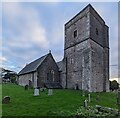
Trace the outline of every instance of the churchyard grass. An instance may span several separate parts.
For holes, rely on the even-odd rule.
[[[3,104],[2,106],[2,110],[3,116],[46,116],[51,114],[51,112],[55,111],[60,112],[58,111],[69,112],[75,112],[78,107],[83,106],[83,102],[85,98],[85,97],[82,96],[82,92],[79,90],[60,89],[57,89],[53,90],[53,94],[52,96],[48,96],[48,92],[46,89],[44,92],[40,92],[40,95],[38,96],[33,96],[34,89],[25,90],[23,89],[25,88],[14,84],[3,84],[2,87],[2,97],[7,96],[5,95],[10,96],[11,99],[9,104]],[[116,101],[116,93],[106,93],[102,92],[104,93],[91,93],[91,101],[89,104],[89,105],[94,106],[97,104],[98,105],[104,106],[106,107],[117,108]],[[99,94],[99,96],[98,100],[96,100],[96,94]],[[67,115],[69,115],[68,113]]]
[[[2,84],[0,84],[0,118],[2,115]]]

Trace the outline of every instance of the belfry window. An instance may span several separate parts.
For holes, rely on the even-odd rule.
[[[77,35],[77,30],[75,30],[74,33],[74,38],[76,38],[78,34]]]

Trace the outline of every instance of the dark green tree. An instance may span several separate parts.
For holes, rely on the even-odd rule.
[[[113,90],[111,91],[118,89],[119,87],[119,85],[117,81],[115,80],[111,81],[110,82],[110,90]]]

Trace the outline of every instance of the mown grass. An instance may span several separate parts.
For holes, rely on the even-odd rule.
[[[5,95],[10,96],[11,100],[9,104],[3,104],[2,106],[2,110],[3,116],[45,116],[49,115],[51,111],[61,111],[68,112],[66,111],[73,112],[78,108],[78,107],[83,105],[83,100],[84,102],[85,97],[82,96],[82,92],[79,90],[60,89],[57,89],[53,90],[53,94],[52,96],[48,96],[48,92],[47,90],[44,92],[40,92],[40,95],[35,97],[34,95],[33,97],[33,89],[28,90],[24,90],[24,87],[12,84],[3,84],[2,87],[2,97],[7,96]],[[96,101],[96,93],[91,93],[91,100],[90,105],[94,106],[94,105],[98,104],[99,105],[113,108],[117,108],[116,101],[116,94],[114,93],[98,93],[99,95],[99,101]],[[68,114],[67,114],[68,116],[70,115]]]
[[[2,84],[0,84],[0,118],[2,115]]]

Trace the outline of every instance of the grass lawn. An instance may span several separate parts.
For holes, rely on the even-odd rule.
[[[0,118],[2,115],[2,85],[0,83]]]
[[[11,100],[9,104],[3,104],[2,106],[2,110],[3,116],[48,116],[51,111],[55,111],[74,112],[79,106],[83,105],[83,102],[85,98],[82,96],[82,92],[79,90],[60,89],[57,89],[53,90],[53,96],[48,96],[47,91],[47,90],[44,92],[40,92],[40,95],[35,97],[34,95],[33,97],[33,91],[32,89],[28,90],[24,90],[24,87],[12,84],[3,84],[2,87],[2,97],[7,95],[11,97]],[[113,108],[117,108],[116,101],[116,94],[114,93],[98,93],[100,97],[99,99],[101,100],[97,101],[96,100],[96,93],[91,93],[91,101],[90,105],[94,106],[95,104]]]

